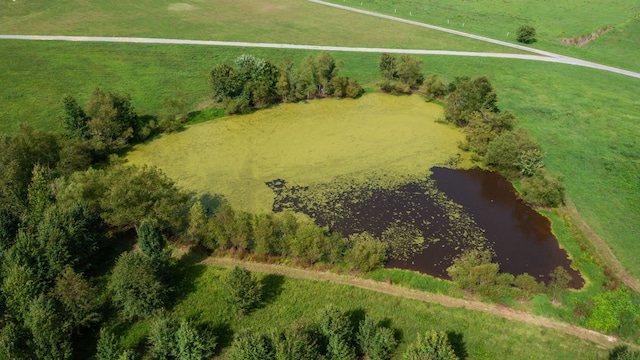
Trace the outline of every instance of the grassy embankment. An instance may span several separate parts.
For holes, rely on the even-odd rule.
[[[358,0],[327,0],[339,4],[369,10],[493,38],[516,43],[516,31],[521,25],[530,24],[537,30],[537,43],[530,46],[537,48],[640,72],[640,64],[637,60],[640,56],[640,47],[637,40],[640,34],[640,4],[633,0],[616,1],[614,0],[590,1],[563,0],[537,3],[533,7],[529,1],[521,0],[502,2],[491,0],[482,0],[471,2],[443,2],[435,0],[370,0],[362,2]],[[611,31],[584,46],[580,47],[560,43],[562,39],[588,35],[606,27],[614,27]]]
[[[365,313],[376,319],[389,321],[392,328],[397,329],[401,337],[401,344],[394,358],[398,359],[408,344],[414,341],[417,333],[432,329],[457,333],[469,357],[475,359],[529,359],[533,358],[574,359],[593,359],[604,356],[606,351],[590,342],[561,332],[474,311],[444,307],[419,301],[401,298],[347,286],[323,282],[293,279],[277,275],[257,274],[266,289],[267,299],[260,308],[240,318],[222,301],[224,290],[219,281],[225,270],[193,262],[201,259],[196,255],[191,259],[180,263],[181,271],[176,278],[181,279],[174,285],[178,291],[187,294],[180,298],[172,313],[181,318],[190,318],[218,329],[224,329],[234,332],[247,327],[267,334],[272,328],[284,328],[299,320],[313,321],[319,309],[331,304],[357,315]],[[123,341],[127,346],[136,347],[143,345],[146,339],[145,334],[150,322],[143,321],[124,328]],[[230,339],[217,339],[223,347],[227,347]],[[221,358],[227,358],[227,349],[223,349]]]

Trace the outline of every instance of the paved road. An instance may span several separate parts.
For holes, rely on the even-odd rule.
[[[589,67],[633,77],[640,78],[640,73],[633,72],[555,54],[541,55],[539,51],[531,51],[539,55],[500,53],[453,51],[439,50],[402,49],[390,48],[371,48],[309,45],[287,44],[243,42],[235,42],[179,39],[149,38],[119,37],[66,36],[32,35],[0,35],[0,39],[51,41],[94,42],[163,44],[220,46],[268,48],[308,50],[378,53],[397,53],[423,55],[433,55],[479,57],[515,59],[539,61],[568,64]],[[513,47],[527,48],[518,45],[506,43]],[[476,35],[467,34],[471,37]]]

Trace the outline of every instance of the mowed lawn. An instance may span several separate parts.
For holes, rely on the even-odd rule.
[[[640,25],[640,2],[633,0],[589,0],[585,1],[575,0],[539,1],[534,3],[526,0],[499,1],[493,0],[459,1],[419,0],[327,0],[330,2],[387,14],[516,43],[516,32],[519,27],[526,24],[533,26],[536,30],[538,41],[530,46],[640,72]],[[613,27],[613,30],[601,36],[587,45],[578,47],[561,43],[561,39],[587,35],[607,27]]]
[[[220,0],[175,2],[170,0],[144,0],[135,2],[120,0],[102,1],[72,0],[32,0],[0,3],[0,33],[12,34],[63,35],[143,37],[302,44],[425,49],[439,49],[473,51],[513,52],[517,50],[463,38],[427,29],[368,16],[350,13],[305,1],[293,0]]]
[[[284,179],[290,184],[309,185],[328,182],[339,175],[360,178],[381,174],[391,179],[406,176],[425,177],[432,166],[441,165],[461,151],[456,147],[464,136],[453,127],[435,122],[444,115],[440,106],[424,102],[418,95],[400,97],[378,93],[366,95],[359,99],[324,99],[294,104],[284,104],[248,115],[229,117],[193,126],[179,133],[164,135],[154,141],[136,146],[127,156],[128,162],[139,165],[146,164],[160,167],[183,188],[201,194],[223,194],[234,207],[253,212],[271,212],[274,194],[265,183],[277,179]]]

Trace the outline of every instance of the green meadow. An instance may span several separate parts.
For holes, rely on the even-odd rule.
[[[304,1],[278,0],[242,0],[190,1],[181,3],[165,0],[156,1],[146,0],[133,2],[120,0],[101,2],[93,2],[81,0],[63,1],[37,0],[33,1],[5,2],[0,6],[0,33],[11,34],[106,36],[145,37],[255,42],[263,42],[342,46],[461,50],[468,51],[516,52],[512,49],[467,39],[460,39],[454,35],[362,15],[357,15]]]
[[[368,315],[379,321],[387,321],[400,337],[400,344],[393,359],[400,359],[407,345],[415,341],[416,335],[432,329],[456,334],[462,349],[472,359],[596,359],[605,356],[606,350],[591,342],[555,330],[510,320],[479,312],[456,308],[450,308],[333,283],[294,279],[274,274],[256,274],[268,294],[263,304],[245,316],[240,317],[223,301],[211,301],[224,298],[224,290],[220,280],[227,270],[207,266],[202,263],[190,264],[191,259],[179,266],[183,269],[175,286],[178,291],[188,290],[188,294],[181,298],[171,312],[177,318],[187,318],[220,329],[236,332],[244,328],[250,328],[258,332],[268,333],[275,328],[284,328],[298,321],[314,322],[319,310],[330,304],[337,306],[341,310],[357,316]],[[145,344],[149,321],[140,321],[129,326],[121,335],[122,342],[130,347],[139,348]],[[229,358],[227,348],[222,351],[219,358]],[[218,339],[222,346],[228,346],[229,339]]]
[[[640,33],[640,3],[633,0],[614,0],[592,1],[564,0],[531,3],[525,0],[501,1],[489,0],[465,1],[411,0],[328,0],[328,2],[369,10],[493,38],[516,43],[516,31],[521,25],[530,24],[536,29],[538,41],[529,46],[640,72],[638,37]],[[614,29],[581,48],[561,43],[561,39],[588,35],[606,27]]]
[[[443,116],[441,106],[424,102],[419,96],[394,96],[378,93],[365,95],[360,99],[324,99],[295,104],[283,104],[248,115],[228,117],[190,127],[180,133],[166,134],[146,144],[136,146],[126,157],[131,164],[147,164],[158,166],[182,187],[200,194],[223,194],[235,207],[254,212],[266,212],[271,210],[274,194],[264,183],[277,179],[283,179],[293,184],[315,184],[327,182],[338,176],[363,177],[373,174],[425,176],[433,165],[443,164],[458,153],[457,143],[463,140],[462,134],[454,128],[434,121]]]

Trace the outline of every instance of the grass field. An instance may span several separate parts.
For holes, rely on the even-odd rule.
[[[637,60],[640,56],[640,3],[633,0],[611,0],[595,1],[561,0],[550,2],[537,2],[533,7],[530,1],[523,0],[505,1],[488,0],[443,2],[436,0],[366,0],[327,0],[342,5],[365,9],[489,37],[516,43],[516,31],[521,25],[528,24],[536,28],[538,42],[530,46],[640,72],[640,64]],[[562,44],[560,39],[586,35],[612,25],[614,30],[600,37],[586,46],[578,47]]]
[[[474,51],[515,52],[515,50],[495,45],[478,42],[431,30],[362,15],[357,15],[304,1],[278,0],[240,0],[192,1],[181,3],[166,0],[156,1],[145,0],[134,2],[119,0],[104,2],[94,2],[83,0],[64,1],[58,0],[37,0],[33,1],[5,2],[0,6],[0,33],[21,34],[144,37],[283,43],[369,47],[381,47],[461,50]]]
[[[433,165],[442,164],[458,153],[457,143],[463,139],[462,133],[448,126],[434,122],[443,115],[441,106],[427,103],[417,96],[394,96],[382,94],[368,94],[357,100],[347,99],[324,99],[295,104],[284,104],[249,115],[230,117],[194,126],[175,134],[168,134],[147,144],[136,146],[126,157],[133,164],[151,164],[161,168],[182,187],[200,193],[221,193],[235,206],[245,210],[265,212],[271,210],[274,194],[264,183],[276,179],[284,179],[293,184],[311,185],[332,180],[336,176],[366,176],[376,173],[390,176],[425,175]]]
[[[176,290],[188,290],[189,294],[179,299],[172,312],[177,317],[190,318],[218,329],[226,329],[235,332],[246,327],[266,333],[275,328],[283,328],[299,320],[314,321],[319,310],[332,303],[342,310],[356,314],[365,313],[378,320],[389,320],[391,327],[399,331],[402,341],[394,359],[399,359],[407,344],[413,342],[417,333],[431,329],[459,333],[469,359],[593,359],[604,357],[606,351],[587,341],[552,330],[468,310],[447,308],[414,300],[404,299],[348,286],[322,282],[292,279],[277,275],[258,274],[259,279],[267,286],[268,297],[261,307],[248,315],[238,318],[223,301],[224,290],[219,281],[226,271],[200,264],[191,265],[183,264]],[[134,324],[123,335],[123,342],[129,346],[138,346],[145,341],[145,333],[149,323],[143,322]],[[227,358],[229,339],[220,339],[224,347],[221,358]]]

